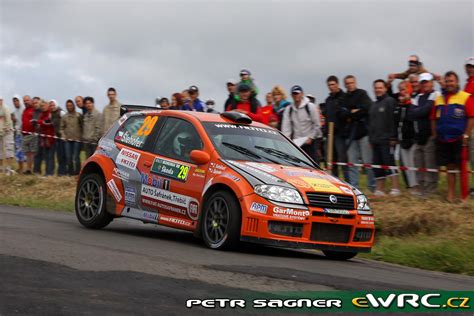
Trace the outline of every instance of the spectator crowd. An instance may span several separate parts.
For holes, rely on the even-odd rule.
[[[247,114],[252,119],[280,130],[285,136],[291,139],[318,163],[327,163],[327,157],[342,165],[331,164],[331,172],[358,188],[361,170],[367,177],[367,187],[375,196],[400,195],[399,172],[394,168],[367,168],[363,169],[353,164],[395,166],[397,160],[401,166],[423,169],[421,171],[405,170],[401,176],[410,193],[416,196],[426,196],[436,192],[438,184],[438,173],[423,171],[444,166],[449,170],[459,169],[461,162],[465,158],[462,154],[470,144],[471,171],[474,167],[474,56],[465,61],[465,69],[468,79],[463,88],[457,73],[448,70],[443,76],[429,72],[416,54],[408,58],[408,68],[405,72],[389,74],[387,80],[379,79],[375,80],[372,87],[375,99],[371,99],[367,91],[358,87],[355,75],[347,75],[342,80],[332,75],[327,78],[326,82],[329,93],[323,102],[318,102],[314,96],[306,93],[302,86],[294,85],[290,90],[290,99],[282,85],[277,85],[264,95],[264,105],[258,100],[259,90],[250,71],[245,69],[240,72],[240,80],[227,80],[226,85],[228,97],[224,104],[224,111],[236,111]],[[4,100],[0,97],[0,160],[10,174],[16,172],[11,169],[13,158],[18,162],[18,174],[41,174],[44,161],[44,175],[78,175],[81,164],[81,150],[87,158],[94,153],[98,141],[111,125],[119,119],[121,103],[117,100],[117,91],[111,87],[107,91],[109,102],[101,113],[96,109],[93,97],[78,96],[66,101],[64,111],[54,99],[48,101],[39,97],[13,96],[13,110],[4,105]],[[156,107],[165,110],[178,110],[217,113],[214,99],[203,101],[199,98],[200,90],[195,84],[183,91],[174,93],[170,98],[164,97],[155,99]],[[451,202],[455,200],[456,173],[448,173],[448,187],[447,200]],[[398,79],[396,92],[391,88]],[[385,188],[389,179],[390,189]]]

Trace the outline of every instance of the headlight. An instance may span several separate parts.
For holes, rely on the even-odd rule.
[[[297,204],[303,204],[303,200],[301,196],[297,190],[280,186],[261,184],[254,186],[255,193],[267,199],[275,201],[282,202]]]

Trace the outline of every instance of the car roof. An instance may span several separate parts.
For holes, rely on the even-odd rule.
[[[240,124],[242,123],[237,123],[229,119],[223,117],[219,114],[208,113],[202,112],[193,111],[173,110],[149,110],[145,111],[141,111],[131,112],[133,116],[134,115],[154,113],[159,114],[163,116],[169,116],[181,118],[188,119],[194,118],[201,122],[214,122],[236,124]],[[274,129],[267,125],[254,121],[250,124],[242,124],[256,127],[263,128]]]

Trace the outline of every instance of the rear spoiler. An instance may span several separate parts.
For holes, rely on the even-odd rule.
[[[121,105],[120,112],[120,116],[124,115],[125,113],[138,111],[142,111],[159,110],[160,108],[156,106],[138,105],[126,104],[128,105],[123,104],[125,105]]]

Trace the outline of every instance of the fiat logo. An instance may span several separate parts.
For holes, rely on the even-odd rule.
[[[331,195],[330,194],[329,199],[332,204],[336,204],[337,202],[338,201],[336,196],[335,195]]]

